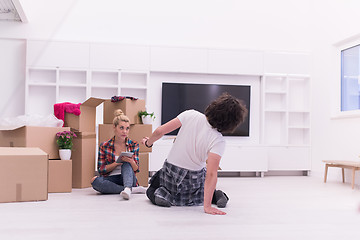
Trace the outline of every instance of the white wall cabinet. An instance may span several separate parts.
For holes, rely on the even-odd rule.
[[[263,116],[262,123],[263,121],[263,143],[269,145],[303,145],[310,146],[310,81],[309,76],[306,76],[285,74],[283,75],[264,75],[262,80],[263,98],[262,96]]]
[[[263,146],[245,146],[233,145],[227,144],[225,151],[220,163],[220,167],[222,171],[228,171],[251,172],[265,172],[268,170],[267,161],[267,148]]]
[[[149,72],[149,48],[141,46],[126,46],[114,44],[96,44],[46,41],[27,41],[27,48],[26,78],[25,97],[25,113],[47,115],[53,113],[53,104],[61,102],[68,102],[77,103],[84,102],[88,97],[95,97],[108,99],[116,95],[131,96],[147,100],[147,91]]]
[[[223,171],[244,171],[265,172],[269,170],[298,170],[305,171],[310,170],[311,165],[310,156],[310,98],[309,55],[305,54],[238,50],[228,50],[170,47],[157,47],[111,44],[34,41],[27,41],[26,81],[25,94],[25,113],[46,115],[53,112],[53,104],[61,102],[84,102],[88,97],[109,98],[115,95],[131,96],[146,100],[147,104],[151,106],[155,103],[161,102],[158,90],[151,85],[150,72],[155,73],[152,75],[154,81],[159,72],[167,72],[180,81],[185,81],[184,74],[192,74],[201,81],[204,73],[212,82],[221,83],[221,79],[237,76],[250,76],[257,80],[261,87],[254,96],[256,101],[252,101],[252,111],[259,120],[255,127],[260,130],[251,132],[254,141],[233,138],[229,140],[220,166]],[[171,139],[157,142],[150,157],[150,171],[156,171],[161,167],[172,145]],[[102,123],[102,114],[97,114],[97,123]],[[230,84],[241,84],[240,80]],[[149,96],[149,90],[156,94]]]
[[[27,67],[27,71],[25,94],[25,114],[34,114],[47,115],[53,113],[53,106],[55,103],[66,102],[78,103],[83,102],[90,97],[95,97],[109,99],[113,96],[131,96],[146,100],[147,96],[148,72],[135,71],[103,70],[75,69]]]
[[[150,66],[150,47],[142,46],[131,45],[109,44],[97,44],[95,43],[90,45],[90,69],[115,69],[138,70],[149,70]]]
[[[309,54],[305,53],[281,52],[264,52],[264,73],[278,73],[295,74],[310,75],[310,68],[311,58]]]
[[[66,42],[49,41],[45,41],[27,40],[26,66],[51,67],[78,68],[89,68],[89,50],[90,44],[86,43]]]
[[[308,171],[311,169],[310,152],[310,148],[305,146],[301,147],[279,147],[273,146],[268,148],[268,171],[293,171],[295,170],[300,171]]]
[[[207,73],[207,49],[191,48],[186,48],[164,47],[151,47],[150,71],[171,72],[196,73]]]
[[[263,72],[263,51],[230,50],[223,50],[217,49],[211,50],[211,48],[208,52],[208,73],[215,74],[231,74],[252,75],[256,75],[261,76]]]
[[[306,75],[282,74],[272,74],[274,75],[264,74],[262,81],[263,96],[262,99],[263,112],[262,123],[262,142],[269,147],[268,156],[269,170],[310,170],[310,113],[310,78]]]

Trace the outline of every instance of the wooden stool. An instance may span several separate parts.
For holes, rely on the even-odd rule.
[[[333,160],[324,160],[322,161],[326,163],[325,168],[325,172],[324,181],[326,184],[327,177],[328,167],[337,167],[342,168],[342,178],[343,184],[345,181],[344,172],[344,168],[351,169],[352,169],[352,189],[354,189],[355,179],[355,172],[356,170],[360,170],[360,162],[351,161]]]

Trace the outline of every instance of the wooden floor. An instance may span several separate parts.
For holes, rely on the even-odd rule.
[[[263,178],[251,177],[225,177],[219,178],[218,187],[228,193],[230,201],[226,209],[227,215],[223,216],[212,216],[203,213],[202,207],[179,207],[163,208],[152,205],[143,194],[133,195],[129,201],[123,201],[119,195],[99,195],[91,189],[74,189],[72,193],[57,193],[49,194],[49,201],[20,203],[0,203],[0,239],[34,239],[38,240],[77,239],[182,239],[288,239],[324,239],[329,240],[358,239],[360,235],[360,214],[358,209],[360,201],[360,190],[357,186],[353,190],[348,182],[344,184],[339,181],[329,181],[324,184],[322,178],[307,176],[267,176]]]

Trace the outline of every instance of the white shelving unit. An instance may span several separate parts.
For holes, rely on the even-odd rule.
[[[25,100],[26,114],[38,114],[45,115],[53,113],[53,106],[55,103],[66,102],[78,103],[83,102],[90,97],[95,97],[109,99],[113,96],[131,96],[147,100],[147,86],[149,73],[145,71],[104,70],[80,69],[59,68],[51,67],[36,67],[28,66],[27,71]]]
[[[264,74],[262,81],[262,90],[263,94],[262,101],[263,110],[262,117],[262,140],[263,144],[268,146],[268,150],[269,170],[297,170],[310,171],[310,81],[310,77],[306,75],[284,74]]]

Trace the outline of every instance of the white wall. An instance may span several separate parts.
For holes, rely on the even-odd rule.
[[[312,69],[312,164],[313,174],[323,175],[324,167],[322,160],[327,159],[337,159],[354,160],[359,161],[360,147],[359,148],[360,136],[360,131],[359,118],[344,118],[334,119],[333,114],[335,107],[339,104],[340,76],[338,69],[340,65],[340,60],[335,54],[337,47],[333,45],[342,40],[359,33],[359,29],[356,25],[358,14],[357,12],[360,6],[360,2],[354,1],[330,1],[325,4],[314,1],[314,10],[318,13],[319,17],[313,20],[313,42],[311,47],[311,51],[313,56]],[[341,181],[341,170],[336,168],[329,169],[328,178],[337,181]],[[346,170],[346,182],[351,181],[351,173]],[[357,184],[360,184],[359,172],[357,174]]]
[[[141,44],[203,47],[235,48],[303,51],[308,49],[312,38],[303,37],[309,35],[311,23],[306,17],[311,13],[309,6],[311,0],[296,1],[292,0],[274,0],[270,1],[262,0],[175,0],[171,1],[165,0],[139,0],[133,1],[121,0],[20,0],[30,22],[26,24],[8,23],[0,22],[0,37],[52,39],[93,42],[109,42]]]
[[[26,44],[25,40],[20,40],[0,39],[0,94],[1,98],[0,105],[0,116],[15,116],[24,114],[25,78],[25,61],[24,57],[26,50]]]
[[[358,119],[332,119],[331,114],[334,97],[333,90],[339,79],[334,70],[334,43],[359,32],[357,25],[360,2],[356,0],[301,0],[201,0],[195,1],[187,0],[177,1],[155,0],[151,1],[143,0],[134,1],[116,0],[21,0],[29,20],[28,24],[0,22],[0,38],[68,40],[73,41],[130,43],[134,44],[244,49],[311,52],[313,57],[312,66],[312,144],[313,173],[319,175],[323,173],[322,159],[340,158],[357,159],[360,152],[359,144],[360,128]],[[18,75],[23,69],[22,61],[8,61],[13,54],[7,50],[0,55],[1,66],[6,66],[6,72],[1,68],[1,83],[4,87],[4,77],[14,81],[5,83],[6,90],[4,95],[10,104],[5,106],[9,109],[23,109],[23,104],[10,101],[18,96],[18,88],[22,92],[24,77]],[[0,40],[0,49],[13,49],[17,55],[21,52],[18,40],[9,44],[8,40]],[[4,114],[14,115],[19,113],[6,110]],[[329,178],[333,175],[330,171]]]

